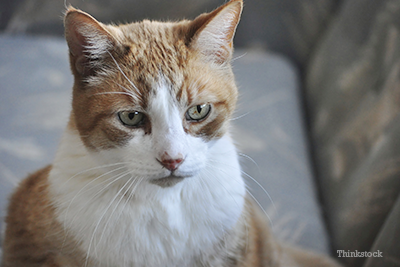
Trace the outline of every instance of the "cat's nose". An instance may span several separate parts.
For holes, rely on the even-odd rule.
[[[160,159],[157,159],[160,164],[167,169],[171,171],[175,171],[182,163],[184,160],[183,155],[180,153],[178,153],[175,157],[171,157],[168,153],[165,152],[161,157]]]

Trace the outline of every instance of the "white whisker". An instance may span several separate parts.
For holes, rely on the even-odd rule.
[[[246,242],[246,246],[245,250],[247,251],[248,250],[249,236],[249,228],[246,220],[244,225],[245,229]],[[213,180],[216,181],[228,192],[229,192],[227,189],[220,180],[216,179]],[[238,207],[242,208],[241,207],[234,197],[230,192],[229,194]],[[205,190],[206,187],[202,184],[206,183],[202,180],[201,180],[202,192],[206,192],[209,190]],[[251,194],[248,189],[246,183],[245,186],[245,190],[250,194]],[[227,247],[226,238],[224,238],[225,246],[226,249]],[[228,249],[223,250],[227,252],[228,252]],[[227,172],[225,171],[219,170],[221,171],[225,173]],[[268,216],[267,214],[267,218],[269,218]],[[211,171],[210,173],[212,174]]]
[[[61,186],[61,187],[63,186],[72,179],[84,173],[94,170],[105,168],[112,167],[118,165],[120,165],[125,164],[130,162],[120,162],[118,163],[108,164],[97,166],[92,168],[86,169],[77,173],[65,181]]]
[[[246,116],[252,112],[246,112],[246,113],[236,117],[230,119],[230,121],[232,121],[240,119]]]
[[[127,182],[127,183],[131,183],[130,184],[127,189],[123,193],[113,209],[111,213],[111,214],[108,215],[108,218],[105,225],[104,225],[102,233],[98,242],[97,241],[98,246],[101,242],[108,226],[116,210],[121,202],[124,198],[126,194],[131,188],[134,183],[135,185],[135,180],[133,176],[131,176]],[[97,245],[95,248],[95,253],[97,253]],[[125,208],[125,205],[124,206]]]
[[[121,167],[114,169],[109,171],[109,172],[104,173],[101,175],[93,179],[79,190],[74,196],[69,203],[65,213],[65,217],[66,217],[69,211],[71,206],[74,201],[82,192],[86,187],[95,182],[101,178],[115,171],[117,171],[124,168],[125,167]],[[66,228],[66,227],[65,223],[64,224],[64,228]],[[63,221],[66,222],[66,219]]]
[[[89,203],[94,199],[105,191],[114,183],[118,181],[128,174],[130,173],[130,171],[127,171],[120,173],[112,177],[108,178],[100,183],[94,186],[87,190],[85,191],[87,192],[94,189],[111,180],[108,184],[94,194],[87,202]]]
[[[237,202],[234,197],[226,188],[218,179],[213,180],[216,181],[218,181],[220,184],[225,190],[225,191],[229,193],[230,197],[234,200],[238,207],[241,207]],[[203,187],[202,190],[203,193],[207,192],[210,195],[209,198],[212,198],[211,193],[209,190],[205,190],[206,186],[204,186],[205,181],[202,179],[200,179],[200,183],[202,186]],[[219,225],[222,231],[224,229],[223,224],[220,220]]]
[[[99,195],[103,192],[107,190],[107,188],[111,186],[114,183],[121,179],[130,172],[128,171],[122,173],[109,178],[99,184],[98,184],[90,189],[91,190],[98,186],[99,186],[105,182],[112,180],[111,182],[110,182],[104,187],[93,195],[90,199],[85,202],[85,204],[90,204],[92,200],[93,200]],[[88,206],[83,205],[80,209],[76,211],[75,215],[72,219],[71,222],[75,221],[77,215],[82,213],[82,209],[83,210]]]
[[[231,60],[231,62],[233,62],[237,60],[242,58],[243,57],[247,55],[247,52],[244,52],[243,54],[236,57]]]
[[[268,219],[271,225],[272,232],[274,229],[274,225],[270,217],[262,206],[259,202],[249,190],[247,190],[248,193],[261,209],[265,215]]]
[[[110,177],[103,181],[99,183],[85,191],[84,190],[86,187],[95,182],[101,178],[110,174],[116,171],[118,171],[125,168],[125,166],[122,166],[104,173],[103,173],[95,178],[91,179],[91,181],[86,184],[78,191],[79,192],[74,195],[76,196],[83,192],[84,193],[89,192],[87,191],[91,190],[96,187],[109,180],[114,178],[117,175],[115,175],[112,177]],[[74,199],[71,200],[71,201],[72,202]],[[116,174],[119,175],[121,174]]]
[[[132,189],[129,189],[130,192],[128,197],[125,202],[124,206],[122,207],[121,212],[117,218],[116,217],[116,221],[118,221],[122,213],[122,211],[124,211],[126,206],[132,198],[133,197],[135,192],[137,188],[144,179],[144,177],[136,177],[134,180],[134,185]]]
[[[249,178],[259,186],[267,196],[271,202],[273,206],[274,210],[276,210],[276,207],[273,200],[272,199],[270,195],[264,187],[255,179],[245,172],[243,171],[241,171],[245,176]]]
[[[272,198],[268,192],[256,179],[252,177],[241,169],[240,167],[239,169],[243,175],[244,174],[247,177],[251,179],[255,184],[259,186],[266,195],[271,202],[271,203],[273,206],[274,210],[276,210],[276,207]],[[222,164],[222,162],[215,161],[211,161],[220,164]],[[224,164],[227,166],[232,168],[234,166],[231,166],[227,164]],[[254,161],[253,161],[256,165],[258,167],[257,163]],[[247,158],[251,159],[250,157]]]
[[[111,53],[108,50],[107,52],[110,56],[116,65],[118,69],[124,77],[136,91],[136,94],[137,92],[140,96],[140,92],[136,86],[127,76],[123,71],[118,63]]]
[[[260,173],[261,173],[259,166],[255,160],[249,156],[243,153],[238,153],[238,155],[250,160],[257,168]]]
[[[100,95],[113,94],[126,95],[132,97],[134,97],[134,95],[126,92],[100,92],[102,93],[97,93],[92,96]]]
[[[120,194],[126,186],[128,183],[129,182],[125,182],[123,186],[120,189],[115,196],[111,201],[109,205],[108,205],[103,213],[100,218],[93,231],[92,236],[90,240],[89,245],[87,252],[86,258],[85,265],[87,267],[88,262],[90,253],[94,240],[96,232],[99,227],[101,222],[106,214],[108,210],[113,204],[116,199]]]

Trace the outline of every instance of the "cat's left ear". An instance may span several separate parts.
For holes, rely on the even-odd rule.
[[[94,73],[101,63],[102,59],[108,56],[107,52],[111,50],[116,44],[116,40],[108,30],[98,21],[88,14],[80,10],[74,8],[70,6],[67,11],[64,19],[65,31],[65,37],[67,41],[70,53],[71,67],[74,73],[76,73],[82,77],[93,75]]]
[[[192,22],[190,32],[194,33],[191,42],[191,47],[200,52],[207,61],[220,65],[230,60],[233,52],[233,39],[237,26],[239,22],[243,7],[243,0],[231,0],[231,1],[218,8],[210,13],[200,15]]]

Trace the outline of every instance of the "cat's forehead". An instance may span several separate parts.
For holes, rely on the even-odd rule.
[[[176,73],[185,69],[189,55],[189,49],[185,43],[185,41],[179,33],[179,28],[183,27],[182,23],[170,23],[143,21],[143,22],[125,25],[119,27],[120,33],[121,31],[122,42],[126,47],[129,47],[129,52],[125,55],[131,67],[135,68],[139,72],[156,75],[161,71],[166,75],[172,73]]]
[[[179,28],[181,24],[144,21],[142,22],[113,27],[114,34],[117,31],[120,42],[124,45],[124,53],[120,54],[115,58],[121,69],[117,74],[121,83],[126,84],[128,82],[127,76],[130,81],[134,82],[143,94],[147,93],[159,84],[165,81],[173,87],[180,88],[186,75],[188,67],[189,49],[185,44],[185,42],[179,35]]]

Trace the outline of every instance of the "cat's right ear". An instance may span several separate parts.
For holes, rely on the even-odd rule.
[[[192,21],[188,31],[188,35],[185,37],[190,39],[190,46],[194,49],[200,52],[200,53],[205,60],[218,66],[222,65],[230,61],[233,51],[233,38],[240,19],[243,7],[243,0],[232,0],[209,13],[202,14]]]
[[[115,39],[105,28],[101,23],[88,14],[80,10],[74,8],[70,6],[67,10],[64,21],[65,31],[65,37],[68,44],[70,55],[71,67],[74,73],[84,77],[91,76],[99,66],[102,59],[108,56],[107,54],[115,45]]]

